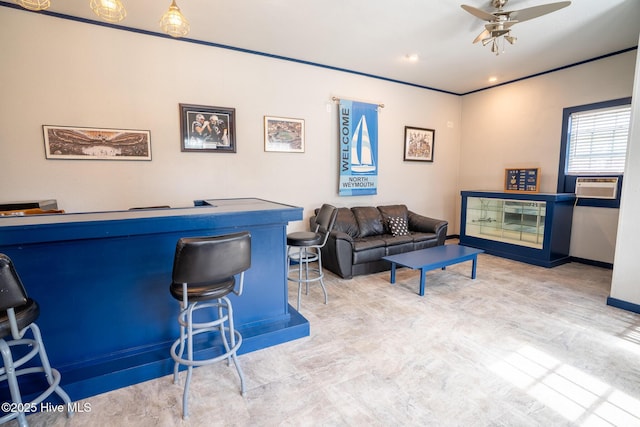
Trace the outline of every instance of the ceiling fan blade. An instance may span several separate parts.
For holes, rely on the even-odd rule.
[[[487,29],[486,29],[481,33],[474,39],[473,44],[477,43],[477,42],[490,36],[490,31]]]
[[[554,12],[570,5],[572,1],[561,1],[563,2],[552,3],[508,12],[509,18],[513,18],[518,20],[520,22],[526,21],[532,19]]]
[[[494,21],[498,18],[496,16],[492,14],[474,7],[472,6],[462,4],[461,6],[464,10],[478,18],[488,21]]]

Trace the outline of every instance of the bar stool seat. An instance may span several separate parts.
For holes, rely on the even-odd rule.
[[[323,280],[324,274],[322,267],[321,250],[324,246],[335,223],[338,211],[334,206],[327,204],[323,204],[316,217],[316,227],[315,231],[300,231],[287,234],[287,276],[288,280],[298,284],[297,310],[300,310],[302,285],[304,284],[308,295],[309,284],[316,281],[320,282],[323,292],[326,305],[328,302],[328,296],[325,285]],[[318,268],[310,267],[310,263],[318,261]],[[291,267],[292,262],[297,263],[297,267]]]
[[[15,318],[15,322],[18,330],[21,330],[25,328],[35,321],[39,316],[40,312],[38,304],[30,298],[27,298],[25,304],[14,309]],[[11,334],[11,323],[6,312],[0,314],[0,336],[5,337]]]
[[[229,366],[232,359],[240,379],[241,395],[245,393],[244,376],[236,356],[242,342],[242,336],[234,327],[233,311],[231,302],[227,296],[232,292],[239,296],[243,293],[244,274],[251,266],[251,234],[245,231],[226,235],[206,237],[180,238],[176,246],[170,294],[180,302],[180,312],[178,318],[180,329],[180,337],[171,345],[170,353],[174,362],[174,383],[178,383],[180,365],[187,366],[187,372],[183,395],[183,419],[188,417],[188,403],[189,389],[193,367],[212,364],[226,359]],[[209,346],[217,338],[222,344],[222,350],[207,348],[194,348],[195,337],[202,334],[212,334],[211,339],[205,342]],[[236,291],[236,275],[239,275],[238,286]],[[201,315],[194,322],[195,312]],[[208,321],[203,321],[203,315],[208,315]],[[208,313],[202,313],[209,308]]]
[[[27,426],[26,414],[54,393],[58,395],[65,405],[66,412],[68,417],[72,415],[70,398],[59,385],[61,378],[60,373],[55,369],[51,368],[39,328],[35,322],[39,316],[40,310],[37,302],[29,298],[10,258],[4,254],[0,254],[0,292],[2,296],[0,300],[0,351],[4,365],[0,369],[0,381],[7,381],[11,397],[11,401],[18,410],[7,414],[0,417],[0,425],[17,418],[19,426]],[[43,374],[47,387],[29,402],[23,402],[21,391],[18,381],[18,377],[35,374]],[[40,358],[40,366],[34,363],[36,356]],[[33,338],[26,337],[29,330]],[[19,357],[16,361],[13,356]]]
[[[187,287],[187,297],[190,302],[203,301],[220,298],[227,295],[233,291],[235,287],[235,280],[229,280],[225,283],[221,283],[217,284],[216,288],[211,288],[208,284],[203,285],[193,284]],[[183,300],[183,291],[182,284],[177,284],[173,283],[170,287],[170,292],[173,297],[178,300]]]
[[[322,235],[319,233],[307,232],[301,231],[303,232],[292,232],[287,235],[288,255],[289,266],[292,262],[304,266],[306,276],[307,292],[308,294],[308,283],[320,279],[318,269],[310,268],[308,264],[319,260],[318,252],[305,250],[301,248],[309,248],[320,245],[322,241]],[[315,279],[309,279],[309,272],[317,275]],[[297,271],[301,273],[296,267],[288,272]],[[290,250],[292,248],[299,248],[298,252]],[[300,280],[290,279],[295,282],[300,282]],[[326,290],[325,292],[325,304],[326,302]],[[298,300],[298,310],[300,303]]]
[[[287,244],[295,246],[311,246],[321,244],[323,237],[323,235],[319,233],[300,231],[302,232],[294,232],[287,234]]]

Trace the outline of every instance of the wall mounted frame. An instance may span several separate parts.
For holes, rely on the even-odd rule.
[[[265,151],[270,152],[304,153],[305,149],[305,123],[303,119],[286,118],[280,117],[264,116],[264,135]]]
[[[435,130],[431,129],[413,127],[409,126],[405,126],[404,139],[404,161],[412,161],[433,162],[434,156]]]
[[[215,107],[186,104],[179,104],[180,114],[181,151],[186,152],[219,152],[236,153],[235,125],[235,108]]]
[[[94,160],[151,160],[150,130],[136,130],[80,127],[58,126],[43,125],[43,130],[45,149],[45,155],[47,159],[71,159]]]
[[[506,168],[505,173],[504,192],[525,193],[538,193],[540,188],[539,186],[540,178],[540,168]]]

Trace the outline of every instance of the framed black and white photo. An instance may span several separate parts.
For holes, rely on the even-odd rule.
[[[404,161],[414,161],[433,162],[434,156],[434,148],[435,130],[415,127],[405,126],[404,143]]]
[[[236,153],[235,125],[235,108],[229,108],[204,106],[200,105],[179,104],[180,112],[181,140],[181,151],[186,152],[219,152]]]

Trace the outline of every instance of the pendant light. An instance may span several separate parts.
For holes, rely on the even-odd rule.
[[[90,0],[90,6],[94,13],[106,21],[114,23],[122,21],[126,16],[126,11],[121,1],[119,0]]]
[[[167,12],[161,17],[160,23],[162,30],[173,37],[182,37],[188,34],[190,30],[190,26],[188,21],[182,14],[179,8],[176,4],[175,0],[173,0]]]
[[[37,11],[44,10],[50,7],[50,0],[16,0],[15,2],[19,5],[28,10]]]

